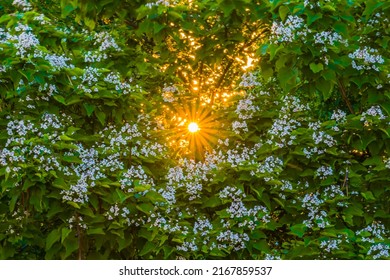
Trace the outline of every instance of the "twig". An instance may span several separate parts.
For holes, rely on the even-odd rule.
[[[349,100],[347,96],[346,90],[344,85],[341,79],[338,79],[339,88],[340,88],[342,95],[342,97],[344,101],[347,105],[349,109],[349,110],[352,114],[356,114],[355,113]]]
[[[345,186],[347,197],[349,196],[348,185],[349,176],[349,172],[348,168],[346,168],[345,177],[343,183],[343,187],[342,185],[343,189]]]

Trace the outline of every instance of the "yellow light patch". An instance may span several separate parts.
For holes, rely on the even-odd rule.
[[[193,122],[191,122],[188,126],[188,128],[189,132],[194,133],[199,131],[200,129],[197,123]]]

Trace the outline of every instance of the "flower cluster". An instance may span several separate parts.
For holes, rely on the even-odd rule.
[[[256,174],[260,174],[265,177],[264,178],[265,181],[269,181],[273,179],[274,179],[273,175],[279,175],[280,173],[283,169],[283,162],[282,160],[278,158],[273,156],[268,156],[264,161],[264,162],[258,164],[258,167],[256,171]]]
[[[75,67],[73,64],[68,64],[68,63],[71,59],[65,56],[66,55],[49,54],[45,54],[43,51],[39,50],[35,50],[34,53],[34,58],[40,58],[44,59],[51,65],[53,70],[57,71],[61,70],[65,68],[69,68],[71,69]]]
[[[261,219],[263,223],[269,223],[270,219],[269,211],[265,207],[261,205],[256,205],[252,208],[248,208],[244,203],[243,200],[247,196],[242,191],[242,190],[236,187],[227,186],[219,192],[219,197],[224,201],[230,201],[231,203],[226,213],[230,214],[230,219],[245,218],[239,223],[239,227],[247,227],[252,230],[253,230],[256,223]]]
[[[313,132],[312,137],[313,140],[316,145],[323,143],[324,144],[329,147],[332,147],[336,145],[337,143],[335,139],[330,135],[323,131],[318,131],[320,132]]]
[[[41,144],[42,140],[46,140],[45,142],[52,145],[60,141],[60,137],[64,134],[64,126],[72,123],[72,122],[67,115],[63,114],[62,118],[58,115],[43,113],[41,117],[35,122],[28,120],[22,120],[14,119],[13,121],[9,115],[10,120],[7,124],[7,131],[8,137],[3,149],[0,149],[0,164],[7,167],[8,172],[14,172],[13,176],[16,176],[18,171],[22,169],[23,163],[38,163],[37,170],[49,172],[49,171],[54,170],[63,171],[65,167],[61,166],[59,158],[55,153],[52,146]],[[41,140],[35,141],[30,140],[35,138]]]
[[[246,121],[234,121],[232,124],[232,128],[234,132],[234,133],[239,135],[243,133],[241,132],[248,132],[248,127]]]
[[[300,112],[304,113],[310,110],[310,108],[308,104],[305,105],[301,103],[300,99],[294,96],[288,95],[282,99],[283,105],[280,110],[279,117],[274,120],[272,127],[268,130],[269,138],[267,141],[268,144],[273,144],[280,148],[287,146],[292,145],[294,140],[296,139],[296,135],[292,135],[293,131],[302,126],[301,122],[295,118],[294,114]]]
[[[137,124],[124,123],[120,128],[118,128],[112,125],[107,126],[103,130],[99,132],[102,140],[109,143],[109,145],[102,144],[101,146],[106,153],[109,150],[120,151],[120,149],[126,147],[132,140],[140,138],[142,134],[139,130]],[[126,153],[123,154],[126,156]]]
[[[384,120],[388,117],[384,115],[380,106],[376,105],[371,107],[368,110],[362,113],[360,121],[364,122],[365,127],[366,126],[369,126],[369,124],[377,120]]]
[[[63,195],[62,198],[65,201],[70,201],[76,203],[84,204],[84,203],[88,202],[89,199],[88,194],[88,188],[89,186],[87,182],[87,178],[83,177],[76,182],[76,184],[71,185],[69,189],[67,190],[62,190],[61,193]]]
[[[92,89],[89,87],[93,87],[98,81],[99,76],[101,76],[101,74],[98,68],[90,67],[90,66],[86,68],[81,78],[81,82],[78,87],[80,89],[87,93],[92,93]],[[97,87],[94,87],[94,90],[97,90]],[[85,83],[86,85],[83,84]]]
[[[259,142],[252,147],[250,147],[242,146],[238,145],[237,149],[230,149],[226,151],[226,155],[218,154],[218,160],[216,160],[220,163],[225,162],[223,163],[228,163],[231,167],[235,167],[244,165],[248,164],[253,165],[255,165],[255,155],[257,150],[262,146]]]
[[[342,44],[347,46],[348,44],[346,40],[342,38],[342,37],[339,33],[332,31],[323,31],[314,35],[314,42],[317,44],[324,45],[320,48],[322,52],[327,52],[327,46],[335,46],[335,44]]]
[[[372,69],[376,71],[379,71],[378,65],[384,63],[384,61],[383,57],[379,54],[378,55],[378,50],[369,47],[365,47],[357,49],[355,52],[349,54],[348,57],[352,59],[352,66],[354,69],[361,70],[370,70]]]
[[[270,137],[267,143],[272,144],[274,143],[277,146],[281,148],[286,146],[289,145],[293,145],[293,140],[297,139],[295,135],[291,135],[294,130],[301,126],[301,123],[298,121],[289,117],[289,115],[283,115],[281,118],[275,119],[273,123],[271,128],[269,129],[268,133]]]
[[[179,92],[177,87],[173,85],[169,86],[165,86],[162,91],[162,95],[164,102],[168,102],[169,103],[173,102],[178,99],[175,96],[175,94]]]
[[[390,169],[390,158],[388,158],[384,160],[385,167],[389,169]]]
[[[383,12],[378,12],[374,14],[367,20],[367,27],[370,27],[375,28],[373,27],[380,25],[378,24],[389,22],[389,18],[385,16]]]
[[[370,225],[360,230],[356,231],[356,235],[364,236],[362,237],[363,241],[366,241],[370,243],[374,243],[376,239],[377,240],[384,240],[389,234],[389,230],[380,222],[375,221]],[[363,237],[368,233],[370,237]]]
[[[249,73],[244,73],[241,77],[241,81],[239,85],[241,87],[245,87],[252,88],[250,87],[260,86],[261,84],[258,80],[256,76],[251,72],[247,72]]]
[[[303,221],[303,225],[304,223],[308,228],[312,228],[316,226],[320,228],[324,228],[329,225],[329,222],[327,218],[328,214],[325,210],[321,210],[320,207],[324,202],[325,201],[320,198],[320,196],[319,192],[314,193],[306,194],[302,200],[302,207],[306,208],[309,212],[308,215],[308,219]]]
[[[179,251],[183,251],[186,252],[191,251],[193,252],[198,251],[198,247],[195,243],[195,241],[187,242],[189,241],[184,241],[181,245],[177,245],[176,249]]]
[[[320,244],[320,248],[329,253],[333,252],[335,250],[339,249],[339,245],[342,243],[342,239],[328,239],[326,240],[322,240]],[[341,237],[343,236],[338,236]]]
[[[332,200],[339,197],[345,197],[344,193],[339,185],[331,185],[327,187],[323,190],[323,196],[325,200]]]
[[[145,4],[145,6],[151,9],[154,6],[164,6],[168,7],[175,4],[176,2],[177,1],[167,0],[157,0],[156,2],[152,2]]]
[[[244,233],[236,233],[230,230],[225,230],[227,231],[222,231],[217,237],[217,241],[219,241],[218,248],[221,249],[233,249],[234,251],[238,251],[245,248],[245,243],[249,241],[249,237],[248,234]]]
[[[17,50],[16,55],[21,56],[19,57],[25,58],[27,57],[28,51],[34,49],[35,46],[39,45],[39,40],[36,35],[32,33],[32,28],[27,25],[22,24],[18,24],[14,29],[18,35],[11,35],[10,33],[6,33],[3,35],[6,39],[1,41],[3,42],[1,43],[9,43],[13,45],[14,45]]]
[[[318,168],[315,173],[315,176],[320,178],[321,179],[325,179],[329,176],[333,175],[333,171],[332,167],[328,166],[322,166]]]
[[[371,245],[366,255],[372,256],[374,259],[387,258],[390,256],[389,254],[390,246],[384,243],[385,239],[389,236],[389,230],[385,228],[385,227],[382,223],[373,221],[373,223],[365,228],[358,231],[356,233],[357,236],[361,236],[362,241]]]
[[[121,81],[121,78],[118,72],[110,72],[104,79],[104,81],[115,86],[115,89],[118,93],[126,95],[136,91],[141,91],[141,87],[138,85],[132,85],[132,78],[127,81]]]
[[[213,228],[213,226],[207,218],[197,218],[197,219],[194,224],[193,229],[194,234],[196,234],[200,233],[201,236],[207,236],[209,233]]]
[[[186,192],[189,196],[188,198],[190,201],[196,198],[200,198],[203,187],[202,182],[206,182],[209,181],[209,175],[211,171],[216,167],[212,162],[196,162],[192,160],[183,159],[180,166],[176,166],[168,170],[167,179],[168,181],[165,189],[160,189],[159,191],[167,201],[167,202],[171,204],[176,202],[175,194],[177,189],[181,188],[185,188]]]
[[[238,116],[239,119],[243,120],[252,118],[254,113],[259,110],[259,107],[255,105],[254,104],[254,96],[250,95],[248,95],[248,97],[244,99],[240,99],[238,103],[235,111]]]
[[[101,31],[103,32],[96,33],[94,36],[94,45],[98,45],[98,50],[99,52],[103,52],[110,49],[114,49],[116,51],[120,51],[121,49],[118,45],[115,40],[111,35],[111,34],[105,31]]]
[[[75,227],[78,227],[85,230],[89,228],[88,227],[87,224],[83,221],[83,217],[78,215],[73,215],[72,217],[68,219],[69,228],[71,229]]]
[[[297,16],[289,15],[284,23],[280,22],[273,22],[271,29],[271,41],[276,44],[284,42],[292,42],[301,37],[305,38],[310,31],[305,24],[303,19]]]
[[[334,111],[333,112],[331,116],[331,119],[337,121],[335,122],[341,123],[341,124],[346,122],[346,113],[343,111],[339,109],[338,109]]]
[[[31,4],[26,0],[14,0],[12,4],[13,5],[19,8],[23,11],[30,11],[32,8]]]
[[[380,244],[376,244],[372,245],[367,253],[367,255],[372,255],[374,260],[375,259],[386,258],[390,257],[389,250],[390,250],[390,246],[386,244],[378,243]]]
[[[128,225],[130,225],[131,224],[130,219],[128,216],[130,214],[130,210],[126,207],[119,207],[118,204],[115,204],[110,207],[109,211],[107,211],[105,215],[106,215],[108,220],[114,220],[115,218],[120,216],[120,217],[124,218]]]
[[[137,165],[139,166],[131,166],[127,171],[122,174],[120,178],[120,182],[122,190],[126,190],[128,192],[133,192],[134,190],[134,186],[137,185],[141,185],[145,186],[148,185],[153,186],[155,185],[153,179],[148,176],[145,172],[141,165]]]

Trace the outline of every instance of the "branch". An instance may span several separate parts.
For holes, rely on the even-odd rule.
[[[216,87],[214,88],[218,89],[220,88],[228,72],[232,66],[234,62],[234,60],[232,57],[229,62],[225,68],[220,78],[217,83]],[[244,43],[241,48],[238,49],[237,53],[241,53],[243,51],[248,47],[258,40],[263,34],[261,31],[258,35]],[[213,91],[211,96],[211,100],[210,105],[212,106],[214,102],[215,96],[215,91]]]
[[[348,107],[348,108],[350,112],[350,113],[355,114],[355,113],[349,100],[347,96],[347,93],[344,85],[341,79],[338,79],[338,83],[340,90],[342,94],[342,97],[344,101]]]

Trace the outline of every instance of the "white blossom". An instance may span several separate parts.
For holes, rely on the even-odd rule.
[[[379,54],[377,49],[371,48],[366,46],[358,49],[354,52],[349,54],[348,57],[352,59],[352,67],[358,70],[370,70],[372,69],[376,71],[379,71],[378,64],[382,64],[385,62],[384,61],[383,57]]]

